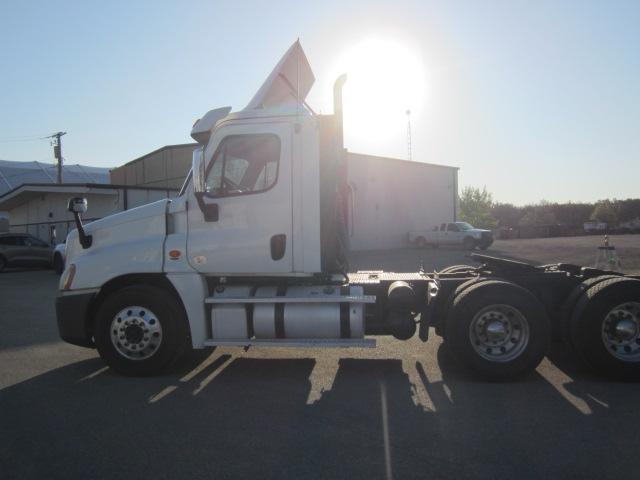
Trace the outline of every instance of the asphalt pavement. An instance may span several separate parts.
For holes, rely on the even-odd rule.
[[[271,478],[275,479],[480,478],[633,478],[638,475],[638,426],[640,422],[640,385],[608,382],[588,374],[557,344],[534,374],[515,383],[495,384],[476,381],[458,368],[435,335],[425,345],[416,338],[406,342],[383,337],[376,349],[341,350],[249,349],[222,348],[192,353],[164,376],[139,379],[121,377],[104,366],[95,351],[61,343],[57,335],[54,306],[58,278],[50,270],[0,272],[0,479],[170,479]],[[417,253],[389,253],[388,263],[413,265]],[[355,262],[366,268],[366,254]]]

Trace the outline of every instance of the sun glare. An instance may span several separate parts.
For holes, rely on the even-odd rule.
[[[334,70],[336,74],[346,73],[348,78],[344,91],[345,134],[358,145],[371,146],[400,136],[406,128],[406,113],[409,109],[413,118],[420,114],[424,94],[425,80],[424,69],[419,57],[403,45],[394,41],[377,39],[368,39],[347,50],[340,58]]]

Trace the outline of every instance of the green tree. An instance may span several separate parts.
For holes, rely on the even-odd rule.
[[[640,217],[640,199],[628,199],[617,201],[618,221],[622,222],[626,222]]]
[[[600,222],[605,222],[610,227],[616,226],[618,222],[618,210],[616,204],[610,200],[602,200],[597,202],[591,215],[591,220],[596,220]]]
[[[460,220],[467,222],[476,227],[490,229],[495,228],[497,224],[497,219],[492,215],[493,199],[491,193],[487,192],[486,187],[481,190],[475,187],[468,186],[463,188],[459,198],[460,208]]]
[[[520,220],[525,213],[524,207],[519,207],[509,203],[494,203],[492,207],[492,214],[497,220],[499,227],[513,227],[518,225]]]
[[[520,219],[519,224],[521,226],[537,226],[552,225],[558,223],[554,211],[554,205],[545,200],[542,200],[537,204],[525,206],[525,215]]]

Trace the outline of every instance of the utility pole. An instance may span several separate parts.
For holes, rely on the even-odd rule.
[[[63,173],[62,169],[63,163],[62,150],[62,146],[61,137],[67,133],[65,132],[58,132],[48,137],[53,139],[52,143],[54,147],[54,155],[57,160],[57,183],[62,185],[63,181]]]
[[[407,120],[407,140],[408,156],[408,160],[412,161],[412,152],[411,131],[411,112],[408,108],[408,110],[406,110]]]

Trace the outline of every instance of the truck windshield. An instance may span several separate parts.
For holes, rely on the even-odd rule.
[[[469,224],[470,223],[462,222],[456,222],[456,224],[462,232],[463,231],[472,230],[474,227]]]

